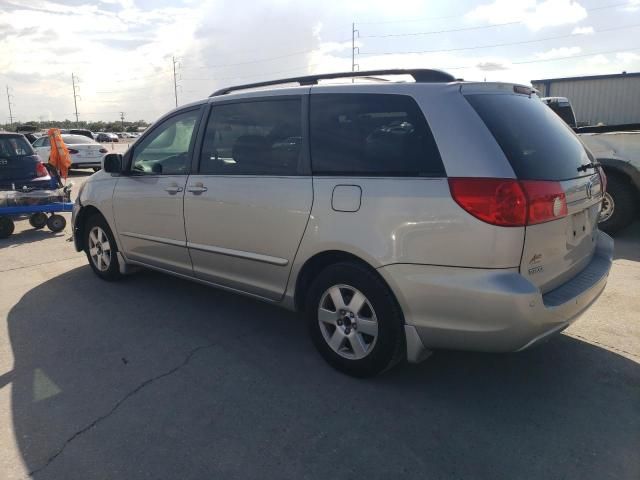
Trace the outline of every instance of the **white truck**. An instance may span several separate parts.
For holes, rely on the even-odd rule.
[[[574,129],[586,146],[602,166],[607,176],[607,191],[603,200],[602,210],[600,220],[600,228],[609,233],[614,233],[630,224],[636,217],[639,210],[640,198],[640,124],[592,126],[577,127],[574,111],[569,100],[564,97],[547,97],[541,99],[570,126]]]

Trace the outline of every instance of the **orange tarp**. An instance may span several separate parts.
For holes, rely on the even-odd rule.
[[[60,174],[62,178],[66,179],[68,175],[68,171],[71,164],[71,159],[67,148],[61,136],[60,129],[52,128],[47,131],[51,147],[50,151],[49,162]]]

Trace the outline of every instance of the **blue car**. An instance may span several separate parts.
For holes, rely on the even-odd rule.
[[[25,188],[32,189],[56,189],[59,185],[59,178],[50,172],[46,165],[39,159],[31,145],[22,134],[14,133],[0,133],[0,190],[16,190]]]

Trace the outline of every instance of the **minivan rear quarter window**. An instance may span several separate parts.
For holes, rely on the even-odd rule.
[[[420,109],[413,98],[405,95],[383,94],[312,94],[310,102],[310,137],[313,173],[317,175],[409,176],[445,176],[444,167],[434,138]]]
[[[591,162],[582,143],[564,121],[559,117],[546,105],[535,96],[511,94],[472,94],[465,97],[484,122],[505,154],[518,179],[557,181],[592,175],[594,170],[583,171],[580,167]]]

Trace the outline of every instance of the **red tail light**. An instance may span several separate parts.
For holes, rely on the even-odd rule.
[[[75,154],[79,153],[79,151],[75,149],[69,148],[68,151],[70,154]]]
[[[36,170],[36,177],[44,177],[49,175],[49,173],[47,169],[43,163],[41,162],[37,162],[35,172]]]
[[[104,148],[102,148],[98,151],[101,153],[108,153],[108,150]]]
[[[606,192],[607,186],[607,178],[605,172],[601,166],[598,166],[597,168],[599,176],[600,176],[602,195]]]
[[[520,181],[512,179],[477,178],[449,178],[449,184],[451,193],[455,201],[466,211],[482,221],[495,225],[508,227],[532,225],[560,218],[567,215],[566,197],[559,182],[539,181]]]
[[[527,225],[532,225],[542,223],[564,217],[568,215],[566,196],[559,182],[547,181],[527,181],[520,182],[524,188],[528,203],[528,212]]]

